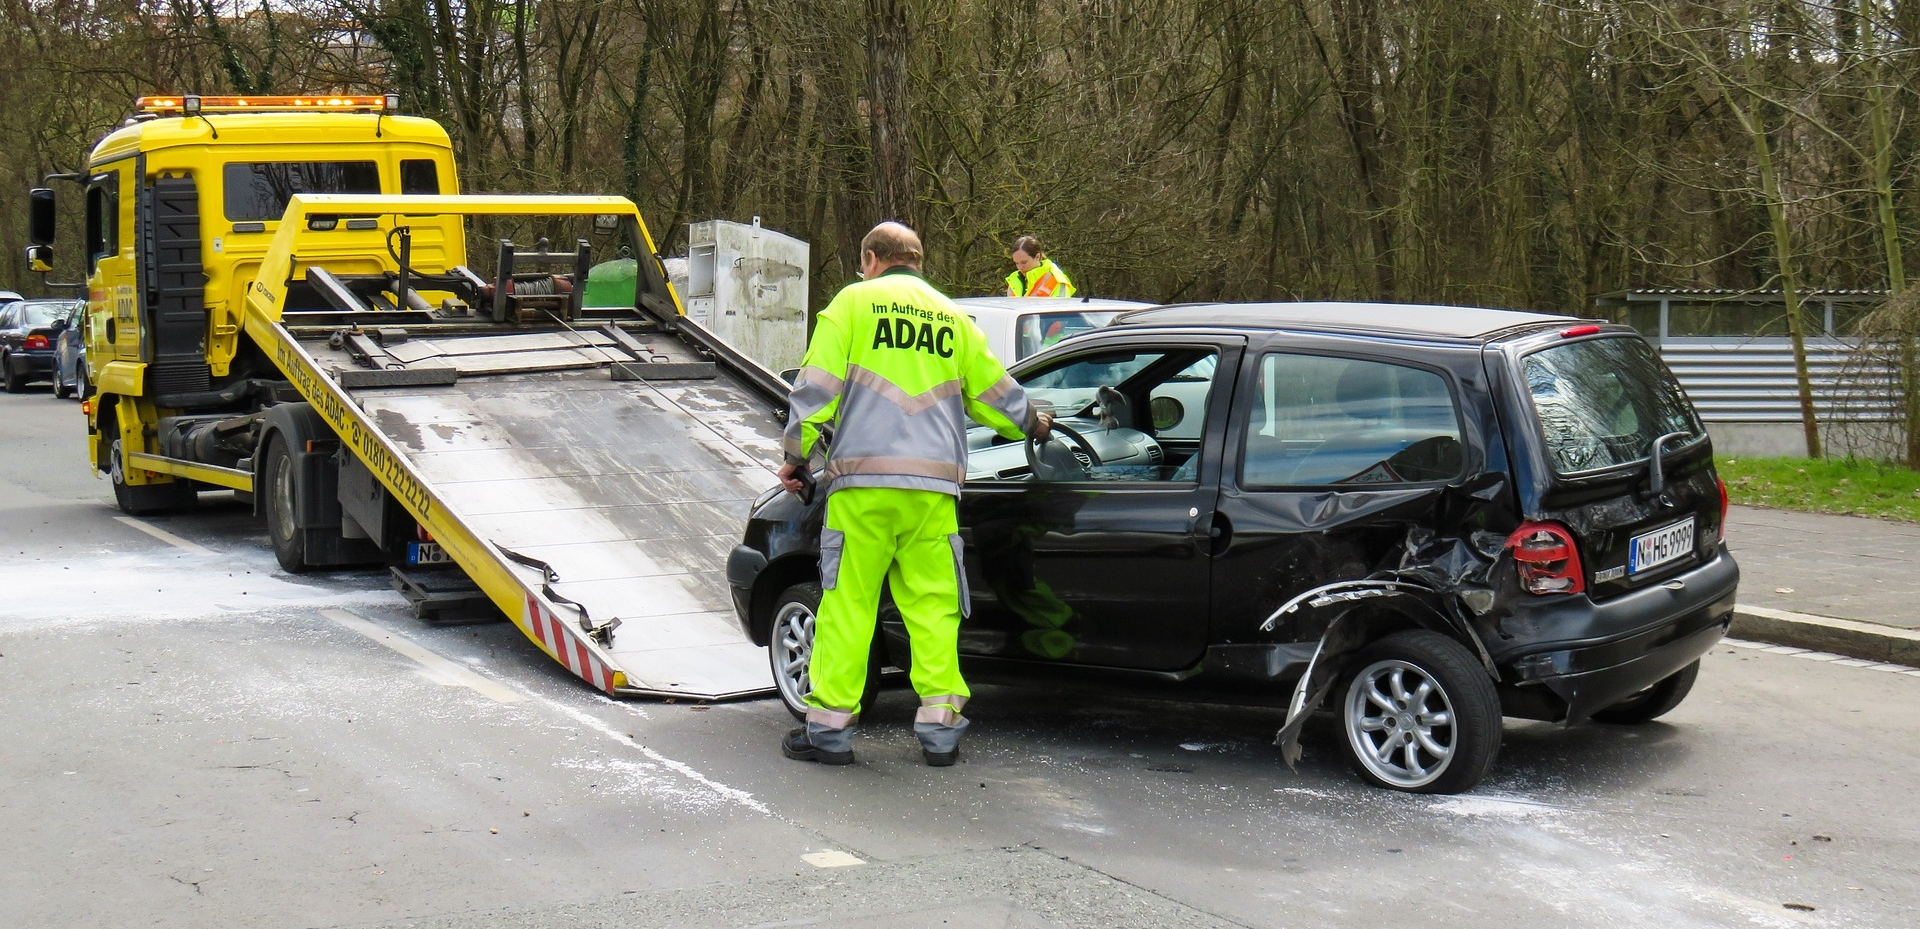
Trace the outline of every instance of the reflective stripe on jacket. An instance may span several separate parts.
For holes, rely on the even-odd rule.
[[[1030,272],[1015,271],[1007,276],[1008,296],[1055,297],[1063,298],[1075,296],[1075,288],[1063,270],[1050,259],[1044,259]]]
[[[828,491],[857,486],[927,490],[957,495],[965,476],[967,419],[971,418],[1010,439],[1019,439],[1036,427],[1036,411],[987,346],[984,334],[959,308],[910,269],[896,266],[875,278],[847,285],[821,313],[790,397],[791,411],[782,444],[789,461],[802,461],[813,455],[821,424],[833,423],[833,439],[827,463]]]

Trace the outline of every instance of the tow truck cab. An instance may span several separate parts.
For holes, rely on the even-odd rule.
[[[78,185],[85,211],[82,251],[88,302],[86,358],[95,394],[87,408],[92,465],[112,476],[123,509],[159,508],[191,498],[186,480],[126,464],[129,453],[157,452],[163,418],[233,404],[251,383],[279,379],[280,373],[242,333],[246,296],[290,198],[297,194],[456,194],[459,180],[446,130],[431,120],[397,115],[394,96],[306,97],[221,97],[188,95],[139,97],[125,123],[96,142],[79,173],[52,178]],[[327,260],[335,275],[386,271],[369,258],[393,247],[375,220],[339,217],[346,230],[328,239],[327,254],[301,254],[303,261]],[[459,216],[421,217],[411,224],[410,250],[421,265],[444,267],[465,264],[465,239]],[[57,207],[53,189],[34,190],[29,263],[37,270],[50,269]]]

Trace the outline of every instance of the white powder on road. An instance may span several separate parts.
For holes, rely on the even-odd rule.
[[[397,592],[367,589],[364,579],[342,582],[297,579],[280,571],[271,553],[244,547],[210,557],[172,549],[132,552],[73,553],[65,558],[0,561],[0,589],[8,592],[0,602],[0,632],[38,630],[88,624],[212,618],[229,614],[307,607],[393,606],[403,602]]]

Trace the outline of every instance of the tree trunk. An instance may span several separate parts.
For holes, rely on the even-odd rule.
[[[876,219],[894,219],[912,226],[915,222],[912,151],[909,118],[908,57],[909,33],[904,0],[868,0],[868,94],[873,202]]]
[[[1765,125],[1759,120],[1757,104],[1752,111],[1734,108],[1754,147],[1762,186],[1762,194],[1770,223],[1772,243],[1787,315],[1799,402],[1807,453],[1810,458],[1822,458],[1823,452],[1817,415],[1814,403],[1805,343],[1805,322],[1801,304],[1790,231],[1781,187],[1773,158],[1772,143]]]

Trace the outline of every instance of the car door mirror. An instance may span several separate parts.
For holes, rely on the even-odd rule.
[[[69,328],[69,323],[67,319],[63,317],[52,321],[49,328],[52,333],[57,335]]]

